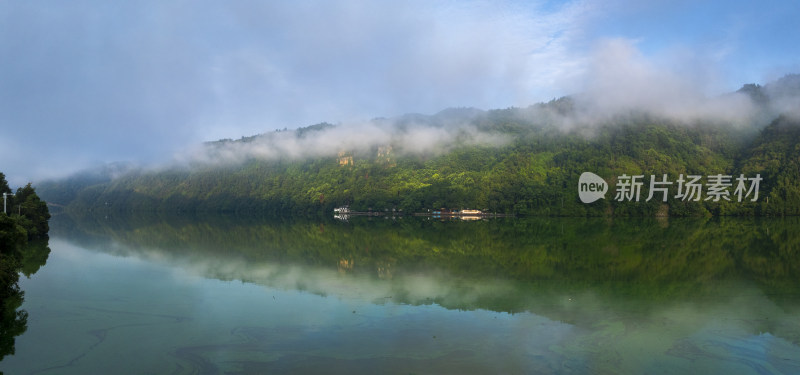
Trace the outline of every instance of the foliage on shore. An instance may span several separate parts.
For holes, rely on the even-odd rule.
[[[47,241],[50,215],[46,203],[39,198],[31,184],[18,189],[13,196],[7,195],[8,214],[0,212],[0,359],[14,352],[15,337],[23,333],[27,328],[27,312],[18,309],[22,306],[24,293],[18,288],[19,272],[29,276],[45,263],[49,252]],[[12,194],[3,173],[0,173],[0,193]]]

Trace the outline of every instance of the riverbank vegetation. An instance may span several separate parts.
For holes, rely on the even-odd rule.
[[[0,212],[0,360],[6,355],[14,354],[14,339],[27,330],[27,312],[18,309],[22,306],[24,293],[20,290],[18,283],[20,272],[28,276],[34,273],[45,263],[50,251],[47,243],[50,215],[46,203],[39,198],[31,184],[18,189],[13,196],[4,174],[0,172],[0,194],[6,193],[5,205],[8,213]]]

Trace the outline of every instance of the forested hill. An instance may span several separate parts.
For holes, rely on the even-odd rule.
[[[40,183],[39,195],[74,212],[99,211],[234,211],[281,215],[330,213],[334,207],[348,205],[354,210],[402,210],[408,214],[434,208],[464,209],[468,208],[522,215],[645,215],[800,215],[800,75],[791,75],[765,86],[747,85],[732,95],[753,107],[744,118],[702,116],[676,117],[641,110],[595,116],[581,107],[579,100],[567,97],[528,107],[486,111],[471,109],[449,109],[432,116],[410,115],[352,126],[323,124],[238,139],[210,142],[172,167],[159,169],[113,168],[105,172],[88,172],[63,180]],[[582,172],[592,172],[609,183],[604,199],[584,204],[577,193]],[[636,196],[620,188],[630,176],[641,176],[642,187]],[[652,178],[669,192],[658,191],[648,200]],[[688,194],[692,176],[698,176],[696,195]]]

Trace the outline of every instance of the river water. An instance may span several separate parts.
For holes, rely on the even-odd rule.
[[[113,217],[73,219],[60,214],[51,221],[50,254],[20,280],[28,329],[15,339],[15,353],[1,359],[0,370],[7,374],[254,374],[274,373],[371,374],[673,374],[677,373],[800,374],[800,219],[589,219],[583,218],[459,220],[441,221],[412,218],[352,218],[348,220],[275,220],[229,217]]]

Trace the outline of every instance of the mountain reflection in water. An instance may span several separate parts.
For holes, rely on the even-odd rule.
[[[125,321],[107,325],[180,323],[184,339],[163,338],[173,373],[365,372],[394,369],[399,373],[492,373],[496,372],[527,373],[672,373],[677,372],[800,373],[800,221],[794,219],[500,219],[475,222],[358,218],[349,222],[276,221],[229,218],[135,218],[72,221],[64,218],[53,223],[53,258],[61,246],[64,258],[102,258],[148,265],[150,275],[179,270],[181,276],[155,277],[163,291],[186,288],[186,278],[245,282],[190,289],[200,295],[183,303],[205,306],[202,313],[192,309],[156,310],[132,320],[134,305]],[[48,368],[64,371],[87,359],[65,356]],[[260,317],[207,302],[228,300],[244,309],[260,309]],[[95,338],[111,334],[89,326],[83,332]],[[270,298],[287,302],[279,308],[268,304]],[[83,312],[96,311],[109,308],[83,305]],[[13,356],[0,364],[1,371],[14,362]],[[187,299],[166,295],[152,300]],[[265,321],[277,313],[282,323]],[[215,339],[211,332],[226,332]],[[33,318],[37,309],[27,308]]]

